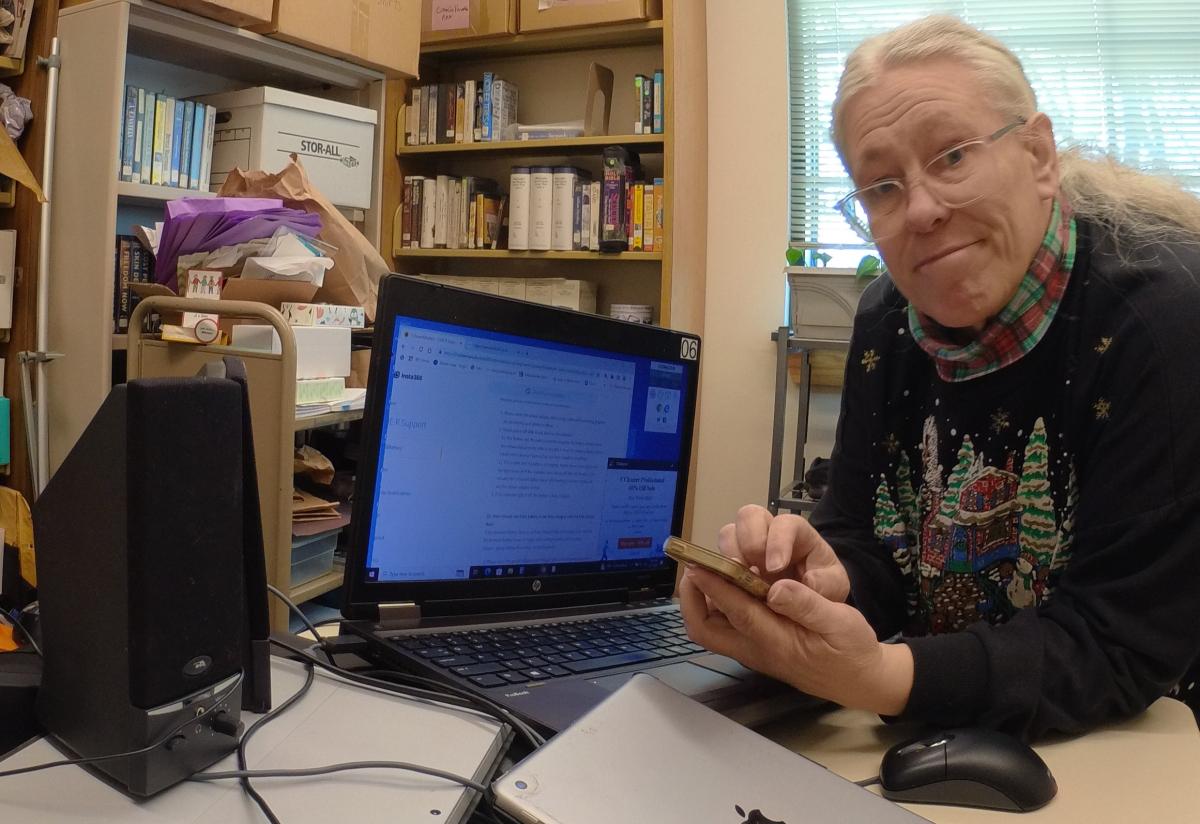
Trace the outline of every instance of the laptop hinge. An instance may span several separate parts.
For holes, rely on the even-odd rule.
[[[422,617],[420,606],[414,602],[399,602],[395,603],[382,603],[378,606],[380,622],[388,622],[408,620],[418,620]]]
[[[660,597],[657,591],[651,587],[645,587],[638,589],[630,590],[627,595],[627,602],[632,603],[642,602],[654,600]]]

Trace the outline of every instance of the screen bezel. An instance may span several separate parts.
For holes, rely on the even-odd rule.
[[[343,614],[347,618],[378,618],[378,604],[410,602],[424,606],[423,614],[470,612],[467,603],[495,599],[517,602],[524,596],[540,603],[557,606],[576,597],[583,603],[585,593],[617,593],[651,589],[669,596],[675,581],[675,564],[670,557],[662,568],[539,577],[387,582],[369,581],[366,576],[366,556],[378,466],[378,448],[364,448],[380,442],[387,391],[387,377],[397,315],[642,357],[684,365],[687,402],[682,404],[680,461],[671,532],[677,536],[682,530],[691,458],[699,366],[699,338],[695,335],[456,288],[392,273],[381,280],[365,406],[347,552]],[[681,357],[688,349],[695,359]]]

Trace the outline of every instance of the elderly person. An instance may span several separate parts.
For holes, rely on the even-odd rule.
[[[679,588],[683,613],[692,639],[805,691],[847,706],[943,725],[982,724],[1034,738],[1050,730],[1073,732],[1140,711],[1176,684],[1200,651],[1200,353],[1200,201],[1175,185],[1107,161],[1056,150],[1052,128],[1016,58],[1001,43],[954,18],[932,16],[866,41],[848,59],[833,109],[833,137],[856,189],[839,205],[853,225],[878,246],[890,274],[866,290],[855,322],[829,488],[810,520],[745,506],[719,536],[720,551],[759,569],[773,584],[765,604],[701,569],[687,569]]]

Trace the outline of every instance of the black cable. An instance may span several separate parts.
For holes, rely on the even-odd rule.
[[[504,707],[487,699],[456,687],[432,680],[404,674],[387,672],[388,676],[399,680],[385,680],[360,674],[323,661],[301,649],[272,638],[271,643],[289,651],[343,679],[389,693],[420,700],[444,704],[485,715],[519,730],[535,749],[545,743],[544,739]],[[398,679],[411,678],[434,685],[432,689],[409,686]]]
[[[881,783],[881,780],[879,776],[852,782],[861,787],[869,787]]]
[[[237,761],[239,770],[247,770],[246,749],[249,739],[259,728],[280,715],[302,698],[310,689],[315,679],[315,670],[312,664],[306,662],[307,677],[304,684],[286,700],[259,718],[241,737],[237,750]],[[242,777],[241,782],[244,791],[257,805],[271,824],[282,824],[265,800],[252,785],[250,777]]]
[[[222,702],[236,691],[244,677],[239,673],[234,683],[220,697],[214,696],[210,706],[199,715],[190,718],[151,744],[135,750],[106,755],[66,759],[4,771],[0,771],[0,778],[14,776],[62,766],[87,764],[135,756],[149,752],[164,744],[185,728],[200,721],[217,710]]]
[[[313,623],[303,612],[296,603],[291,600],[288,596],[279,589],[273,585],[267,584],[268,591],[280,600],[295,614],[299,617],[306,627],[314,636],[314,640],[323,645],[324,640]]]
[[[2,613],[5,619],[9,621],[15,627],[20,630],[34,650],[40,657],[44,657],[43,653],[38,643],[34,637],[26,628],[15,611],[12,613]]]

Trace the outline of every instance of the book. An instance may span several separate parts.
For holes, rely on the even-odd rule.
[[[665,251],[664,225],[665,184],[664,178],[654,178],[654,248],[658,251]]]
[[[644,183],[635,183],[632,188],[633,217],[632,222],[632,241],[630,247],[633,251],[643,251],[644,227]]]
[[[401,208],[401,235],[400,248],[408,248],[411,240],[411,224],[412,188],[413,176],[406,174],[403,178]]]
[[[494,250],[498,248],[504,220],[505,209],[507,198],[502,195],[498,201],[490,198],[485,200],[485,232],[490,248]]]
[[[578,250],[582,248],[581,244],[582,238],[582,197],[583,183],[581,177],[577,176],[574,182],[573,191],[572,235],[571,246],[572,250]]]
[[[173,121],[171,136],[170,173],[170,186],[179,187],[179,171],[181,155],[183,124],[185,109],[185,102],[177,99],[174,104]]]
[[[156,103],[157,97],[154,93],[145,92],[145,108],[144,123],[141,135],[141,142],[139,150],[141,158],[140,183],[147,184],[152,183],[153,149]]]
[[[464,95],[465,99],[464,112],[463,142],[472,143],[477,141],[476,131],[477,117],[476,109],[477,103],[476,80],[467,80],[464,84]]]
[[[440,91],[438,84],[431,84],[426,87],[429,98],[427,114],[427,132],[426,143],[431,145],[439,143],[438,134],[438,114]]]
[[[136,130],[137,104],[137,89],[133,86],[127,86],[126,89],[120,164],[120,181],[132,181],[132,167],[133,147]]]
[[[4,48],[3,56],[19,59],[24,57],[35,0],[13,0],[10,9],[14,17],[11,30],[12,38],[11,42]]]
[[[465,84],[462,82],[454,84],[456,96],[455,104],[454,139],[454,143],[465,143],[465,127],[466,101]]]
[[[607,146],[603,151],[602,158],[603,174],[599,213],[599,250],[603,252],[621,252],[628,250],[628,233],[626,227],[625,162],[629,153],[621,146]]]
[[[655,187],[653,183],[646,183],[643,187],[643,199],[642,246],[643,250],[648,252],[657,250],[654,241],[654,215]]]
[[[653,133],[654,87],[652,78],[648,77],[644,77],[642,86],[641,109],[641,118],[642,134],[649,134]]]
[[[201,172],[203,156],[205,149],[205,115],[206,109],[204,103],[197,103],[193,106],[190,163],[188,172],[189,180],[189,188],[194,190],[207,189],[207,180],[201,185]]]
[[[190,188],[191,166],[192,133],[194,126],[194,118],[195,102],[185,100],[182,119],[182,135],[180,143],[180,158],[179,187],[186,189]]]
[[[163,148],[166,132],[166,123],[169,97],[159,94],[156,99],[155,118],[152,159],[152,185],[163,185]]]
[[[643,85],[646,80],[644,75],[638,74],[634,76],[634,100],[637,106],[638,116],[633,125],[633,134],[642,134],[642,119],[641,114],[642,108],[641,104],[643,93]]]
[[[145,125],[145,116],[146,94],[144,89],[137,88],[137,111],[132,148],[132,172],[130,180],[135,183],[141,183],[141,167],[143,136]]]
[[[415,177],[413,182],[411,216],[411,235],[410,248],[416,248],[421,247],[424,195],[425,184],[427,179],[423,177]]]
[[[441,130],[438,142],[451,144],[455,142],[455,126],[457,107],[457,83],[444,83],[439,85],[442,93],[442,98],[439,104],[439,115],[441,126]]]
[[[492,109],[493,87],[494,76],[492,72],[485,72],[483,76],[482,105],[482,123],[481,127],[482,137],[482,141],[489,141],[493,140],[492,127]]]
[[[437,209],[437,193],[438,187],[436,178],[427,176],[423,183],[420,244],[420,248],[435,248],[435,228]]]
[[[430,103],[428,86],[421,86],[414,90],[419,96],[416,106],[419,107],[416,138],[417,145],[424,145],[428,143],[428,135],[429,131],[428,122],[429,109]]]
[[[653,83],[653,132],[657,134],[663,133],[664,129],[664,71],[661,69],[657,69],[654,74]]]
[[[205,105],[205,128],[203,148],[203,157],[201,171],[201,189],[205,191],[211,191],[211,166],[213,151],[216,115],[216,108],[211,105]]]
[[[591,189],[591,194],[590,201],[591,207],[590,216],[591,222],[589,232],[590,250],[595,251],[600,251],[600,227],[601,181],[595,180],[590,183]]]
[[[446,248],[447,240],[449,197],[449,177],[445,175],[437,175],[436,179],[433,236],[433,243],[434,247]]]

